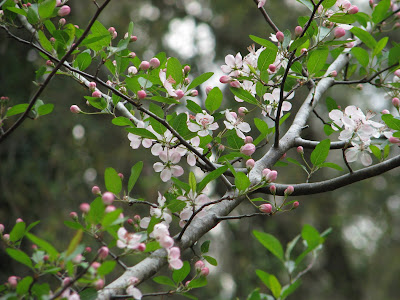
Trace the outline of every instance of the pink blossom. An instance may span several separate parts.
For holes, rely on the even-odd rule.
[[[117,233],[118,234],[117,247],[122,248],[132,249],[136,250],[138,247],[140,243],[140,241],[142,237],[140,234],[129,233],[124,227],[120,227]]]
[[[272,205],[268,203],[267,204],[263,204],[259,206],[259,210],[262,212],[269,214],[272,212]]]
[[[263,97],[267,102],[266,108],[263,111],[264,115],[266,112],[266,114],[271,115],[271,114],[274,109],[274,114],[276,118],[277,109],[279,104],[280,96],[280,90],[281,89],[277,88],[270,93],[266,93]],[[282,104],[280,117],[282,117],[284,112],[286,111],[290,111],[292,107],[291,103],[285,100]],[[287,96],[286,100],[287,99],[291,99],[294,97],[294,93],[291,93],[289,96],[287,92],[284,92],[283,95],[285,97]]]
[[[92,94],[92,97],[99,98],[102,96],[100,91],[96,91],[98,90],[94,91]]]
[[[274,185],[270,185],[269,189],[271,193],[271,194],[275,195],[276,193],[276,186]]]
[[[149,63],[151,68],[158,68],[160,65],[160,60],[157,58],[152,58]]]
[[[266,2],[266,0],[259,0],[258,4],[258,8],[260,8],[264,6]]]
[[[225,84],[230,82],[231,80],[232,79],[228,76],[224,75],[225,76],[221,76],[219,80],[221,83]]]
[[[290,195],[294,192],[294,187],[290,185],[285,189],[284,194],[285,195],[289,196]]]
[[[193,132],[197,132],[198,135],[202,137],[209,135],[210,135],[210,132],[219,128],[219,125],[215,122],[214,124],[214,117],[203,111],[203,113],[197,113],[196,116],[196,123],[190,122],[189,120],[188,125],[188,129]]]
[[[302,146],[298,146],[296,150],[299,154],[303,154],[304,152],[304,150]]]
[[[142,90],[139,90],[137,93],[138,98],[141,99],[142,99],[146,98],[147,94],[146,95],[146,91]]]
[[[0,234],[3,233],[5,228],[3,224],[0,224]]]
[[[110,192],[105,192],[102,196],[103,203],[106,205],[111,205],[115,198],[114,194]]]
[[[135,300],[139,300],[142,299],[142,294],[140,290],[137,288],[133,286],[135,285],[129,285],[126,290],[126,292],[127,294],[132,296]]]
[[[105,284],[103,279],[98,279],[94,284],[94,285],[96,289],[96,290],[100,290],[104,287],[104,283]]]
[[[137,149],[142,144],[144,148],[149,148],[153,145],[153,141],[150,139],[144,138],[140,136],[130,133],[128,134],[128,138],[131,142],[130,145],[132,148],[133,149]],[[146,127],[144,122],[143,121],[139,121],[137,124],[137,128],[144,128]],[[146,128],[151,131],[152,131],[151,125]]]
[[[241,118],[237,118],[236,113],[226,110],[225,112],[225,116],[227,120],[223,122],[228,130],[235,129],[236,133],[240,138],[244,139],[245,137],[246,136],[242,133],[244,132],[248,133],[251,129],[250,125],[242,120]]]
[[[139,66],[140,69],[142,70],[146,70],[150,68],[150,63],[147,61],[142,61]]]
[[[400,77],[400,69],[397,69],[394,73],[395,76]]]
[[[80,210],[84,213],[88,213],[90,209],[90,205],[87,203],[82,203],[80,206]]]
[[[282,32],[278,31],[276,34],[276,38],[281,44],[284,40],[284,34]]]
[[[182,260],[180,258],[180,249],[177,247],[173,247],[167,250],[168,254],[168,258],[169,266],[173,269],[178,269],[182,268],[183,264]]]
[[[254,159],[248,159],[246,162],[246,168],[251,169],[254,167],[255,163]]]
[[[334,34],[335,38],[339,38],[344,36],[346,33],[346,31],[341,27],[337,27],[336,29],[335,27]]]
[[[15,289],[17,287],[18,283],[18,278],[15,276],[11,276],[8,278],[8,282],[11,288]]]
[[[63,17],[69,15],[71,11],[70,7],[68,5],[64,5],[59,9],[58,14],[59,16]]]
[[[132,76],[132,75],[136,75],[138,72],[137,68],[134,66],[130,66],[128,69],[128,74]]]
[[[209,268],[207,267],[205,267],[200,271],[200,275],[205,277],[209,275]]]
[[[70,108],[70,110],[71,112],[76,114],[81,112],[81,108],[80,110],[79,106],[75,105],[72,105]]]
[[[203,261],[200,260],[196,262],[194,266],[197,271],[201,271],[201,269],[205,267],[205,265]]]
[[[221,70],[225,73],[229,75],[229,76],[223,76],[220,78],[220,82],[223,83],[228,83],[230,80],[230,76],[232,77],[238,77],[239,75],[239,71],[243,66],[243,62],[242,57],[240,53],[237,53],[235,57],[234,56],[230,54],[225,57],[225,61],[226,65],[221,66]]]
[[[295,34],[296,36],[300,36],[303,32],[303,28],[300,26],[296,26],[295,29]]]
[[[103,260],[106,259],[109,253],[109,251],[108,247],[104,246],[102,246],[98,251],[98,253],[99,259]]]
[[[183,168],[181,166],[175,165],[180,162],[181,157],[180,153],[174,148],[175,149],[168,149],[163,151],[159,154],[160,158],[163,162],[164,163],[158,162],[153,165],[155,172],[161,172],[160,176],[162,181],[166,182],[170,180],[172,176],[177,177],[181,176],[184,172]]]
[[[250,156],[254,153],[256,149],[255,145],[251,143],[246,143],[248,144],[243,145],[240,150],[240,152],[246,155]]]

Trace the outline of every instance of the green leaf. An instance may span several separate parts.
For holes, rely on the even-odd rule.
[[[108,261],[102,262],[101,266],[97,269],[97,274],[101,276],[104,276],[112,272],[114,269],[116,265],[116,261],[112,260]]]
[[[145,253],[152,252],[161,248],[161,247],[157,241],[152,241],[146,244],[146,246]]]
[[[82,240],[83,234],[83,230],[78,230],[70,242],[68,247],[66,253],[67,256],[71,255],[77,248]]]
[[[175,283],[179,283],[181,282],[189,275],[190,271],[190,264],[186,261],[184,261],[183,264],[182,268],[178,269],[179,270],[174,270],[172,276]]]
[[[274,255],[279,259],[282,261],[284,260],[284,254],[282,246],[280,242],[275,237],[270,234],[253,230],[253,234],[262,245],[266,248]]]
[[[187,104],[186,107],[191,111],[194,113],[201,113],[203,112],[201,108],[198,104],[191,100],[187,100]]]
[[[307,62],[307,67],[310,74],[314,74],[321,70],[324,66],[328,56],[329,52],[330,51],[326,48],[322,48],[314,51],[311,53]]]
[[[125,117],[120,116],[112,119],[112,124],[113,124],[117,126],[134,126],[131,120]]]
[[[187,89],[188,90],[194,89],[196,87],[208,80],[214,73],[212,72],[208,72],[203,74],[202,74],[194,79],[189,85]]]
[[[22,15],[26,17],[27,16],[27,12],[25,10],[15,7],[6,7],[5,9],[12,12]]]
[[[308,0],[295,0],[300,3],[301,3],[307,7],[310,11],[313,11],[314,7],[314,5],[312,1]]]
[[[41,297],[39,296],[49,295],[50,291],[49,283],[48,285],[47,283],[39,284],[37,283],[32,286],[32,290],[33,294],[39,298],[40,299],[44,299]]]
[[[153,281],[160,284],[169,286],[176,287],[175,283],[168,277],[166,276],[158,276],[153,278]]]
[[[322,3],[322,4],[325,9],[327,9],[331,7],[335,4],[337,0],[327,0]]]
[[[350,52],[358,61],[362,66],[367,67],[369,63],[369,54],[365,49],[358,47],[353,47]]]
[[[100,110],[104,110],[107,106],[107,104],[104,98],[100,97],[100,98],[88,96],[84,96],[84,97],[90,104],[92,106]]]
[[[37,7],[35,8],[36,7],[32,5],[31,7],[28,7],[27,18],[29,23],[33,25],[37,24],[39,21],[39,17],[37,9]]]
[[[47,104],[41,105],[37,110],[37,112],[39,116],[43,116],[49,114],[53,111],[54,107],[54,104],[49,103]]]
[[[107,168],[105,171],[104,177],[105,181],[105,185],[108,191],[113,193],[117,195],[118,194],[119,194],[122,188],[122,181],[117,172],[112,168]]]
[[[73,229],[77,230],[81,229],[85,229],[84,228],[80,223],[71,221],[64,221],[64,225],[65,225],[70,228]]]
[[[382,158],[382,153],[380,149],[376,146],[374,145],[370,145],[369,147],[375,157],[379,160]]]
[[[32,268],[32,262],[28,255],[23,252],[23,251],[15,249],[9,248],[7,248],[6,251],[9,256],[15,260],[31,268]]]
[[[295,291],[301,285],[301,281],[299,279],[289,285],[285,285],[282,289],[281,294],[281,299],[283,300]]]
[[[245,174],[241,172],[237,172],[235,175],[235,184],[236,188],[240,191],[244,191],[249,187],[251,183],[249,179],[246,174]]]
[[[53,51],[53,47],[51,43],[47,38],[43,32],[44,31],[38,31],[38,33],[39,41],[42,47],[47,51],[51,53]]]
[[[40,2],[38,5],[38,12],[42,20],[51,17],[56,6],[56,0],[47,0]]]
[[[29,276],[26,277],[22,279],[22,280],[18,282],[17,288],[16,290],[17,294],[22,295],[28,293],[30,286],[33,281],[33,278]]]
[[[208,241],[203,242],[200,248],[202,254],[203,253],[207,253],[209,251],[210,241],[211,240],[206,240]]]
[[[93,25],[92,24],[91,31],[92,33],[83,41],[82,46],[84,45],[89,48],[95,51],[99,51],[103,48],[108,46],[110,44],[111,40],[111,35],[108,31],[100,22],[96,20]]]
[[[400,120],[395,118],[391,115],[390,114],[386,114],[381,116],[382,120],[386,123],[387,126],[395,130],[400,130]]]
[[[105,206],[103,202],[101,197],[97,197],[90,205],[90,209],[86,218],[89,223],[94,224],[98,224],[103,218],[105,210]]]
[[[328,167],[339,171],[343,171],[342,167],[341,167],[338,165],[334,163],[329,162],[325,162],[321,164],[320,163],[319,167]]]
[[[204,177],[202,181],[197,184],[197,193],[201,193],[208,183],[216,179],[222,175],[228,168],[228,166],[222,166],[208,174]]]
[[[230,87],[230,91],[237,97],[246,102],[256,105],[260,104],[259,103],[255,97],[248,91],[241,88],[236,88]]]
[[[315,148],[311,154],[310,160],[314,166],[318,166],[323,163],[324,163],[329,153],[330,147],[330,140],[328,139],[321,141]]]
[[[199,288],[207,285],[207,281],[206,277],[201,277],[197,278],[193,280],[191,280],[188,286],[190,288]]]
[[[260,71],[264,71],[268,70],[270,64],[273,64],[275,61],[278,49],[276,48],[273,49],[275,50],[271,50],[271,48],[267,48],[261,52],[258,59],[257,63],[257,67]]]
[[[7,111],[6,116],[8,117],[19,114],[24,113],[27,109],[29,105],[30,104],[23,104],[18,104],[12,107]]]
[[[377,43],[376,41],[370,33],[362,29],[357,27],[354,27],[349,30],[356,36],[368,47],[372,49],[374,49]]]
[[[145,138],[157,140],[157,137],[151,132],[146,129],[142,128],[126,128],[127,131],[134,134],[142,137]]]
[[[79,294],[80,300],[96,300],[98,296],[98,293],[96,289],[92,288],[87,288],[79,292]]]
[[[293,51],[300,47],[301,46],[310,39],[308,38],[310,37],[304,36],[300,38],[295,40],[290,46],[289,49],[289,51]],[[300,73],[301,75],[301,72]]]
[[[265,48],[272,50],[270,51],[276,52],[278,51],[278,47],[275,44],[268,40],[260,38],[256,36],[252,35],[248,36],[255,42],[261,45],[262,46],[267,47]]]
[[[329,18],[329,21],[336,23],[349,24],[356,22],[356,20],[357,20],[355,16],[350,14],[344,13],[337,13],[333,15]]]
[[[209,263],[214,266],[217,266],[218,264],[216,259],[210,256],[204,255],[203,254],[204,259]]]
[[[190,190],[190,188],[189,184],[186,183],[181,181],[178,179],[174,177],[171,178],[171,179],[177,187],[178,187],[186,191],[187,192],[191,191]]]
[[[194,192],[196,192],[196,186],[197,182],[195,176],[193,172],[190,172],[189,175],[189,181],[190,189]]]
[[[26,233],[26,237],[29,239],[41,249],[48,253],[49,254],[51,258],[56,258],[59,253],[58,252],[51,244],[44,240],[39,238],[34,235],[30,233]]]
[[[166,76],[167,80],[170,76],[177,82],[175,83],[179,83],[182,81],[183,77],[182,70],[182,66],[177,58],[171,57],[170,57],[167,62],[167,69]]]
[[[290,259],[291,253],[295,246],[299,240],[300,239],[300,235],[297,235],[294,239],[290,241],[287,245],[285,253],[285,257],[286,261],[290,261]]]
[[[398,44],[389,50],[388,63],[389,66],[393,65],[397,63],[399,63],[400,57],[400,45]]]
[[[22,239],[25,234],[26,230],[26,224],[23,222],[20,222],[16,223],[10,233],[9,241],[14,242],[21,240],[19,239]]]
[[[374,9],[372,13],[372,20],[374,23],[378,23],[385,19],[391,4],[391,1],[389,0],[383,0],[378,3],[378,4]]]
[[[301,234],[302,238],[307,242],[308,251],[309,250],[315,249],[318,246],[323,242],[323,238],[321,238],[319,233],[315,228],[310,225],[307,224],[303,226],[303,228]]]
[[[256,273],[257,275],[267,287],[271,290],[273,295],[275,298],[279,298],[279,297],[281,293],[281,285],[278,280],[274,275],[268,273],[261,270],[256,270]]]
[[[116,209],[115,211],[109,212],[105,214],[103,219],[101,222],[102,227],[105,228],[109,227],[111,224],[111,226],[119,222],[115,222],[117,219],[118,221],[120,214],[121,216],[122,210],[120,209]],[[124,219],[120,219],[122,223]]]
[[[168,98],[160,96],[154,96],[149,99],[151,100],[162,103],[173,104],[179,104],[180,102],[172,98]]]
[[[380,40],[379,41],[375,47],[373,51],[373,57],[374,57],[380,54],[382,51],[386,46],[388,41],[388,37],[385,37]]]
[[[335,132],[335,131],[330,125],[326,124],[325,124],[323,128],[325,134],[328,136]]]
[[[218,109],[221,105],[223,97],[223,95],[221,91],[218,87],[214,87],[208,94],[206,99],[205,101],[205,105],[206,109],[212,113]]]
[[[182,211],[186,206],[188,204],[184,201],[180,201],[182,200],[173,199],[167,206],[167,208],[172,212],[170,213],[178,212]]]
[[[79,69],[79,70],[83,71],[88,67],[89,67],[92,61],[91,55],[90,54],[86,52],[83,52],[79,54],[74,61],[73,64],[74,67]]]
[[[231,130],[228,134],[230,134],[226,136],[228,145],[233,149],[239,151],[239,150],[244,144],[244,142],[242,138],[238,137],[235,130]]]
[[[143,168],[143,162],[141,161],[137,163],[131,168],[131,174],[128,183],[128,194],[131,192],[134,186],[138,179]]]

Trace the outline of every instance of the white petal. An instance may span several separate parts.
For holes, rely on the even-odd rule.
[[[176,177],[177,177],[181,176],[184,172],[183,168],[180,166],[174,165],[176,166],[171,166],[172,175]]]
[[[161,162],[156,162],[153,166],[153,170],[154,168],[155,172],[161,172],[164,168],[165,167],[164,164],[160,163]]]
[[[163,182],[166,182],[170,180],[171,178],[171,170],[168,168],[166,168],[161,172],[160,177]]]
[[[248,132],[252,129],[251,128],[249,124],[245,122],[240,122],[242,123],[238,124],[237,128],[238,126],[238,130],[239,129],[244,132]]]
[[[155,156],[159,156],[160,153],[163,149],[162,145],[158,143],[154,144],[151,150],[151,153]]]
[[[183,264],[182,260],[178,259],[177,260],[173,260],[169,261],[169,266],[174,269],[181,269],[183,265]]]
[[[345,155],[346,156],[346,160],[349,162],[353,162],[357,160],[358,154],[358,150],[354,149],[351,149],[347,151]]]
[[[370,155],[364,151],[361,154],[361,161],[364,166],[368,166],[372,164],[372,159]]]
[[[187,156],[187,161],[188,165],[193,166],[195,166],[196,162],[196,158],[194,154],[190,153]]]
[[[225,62],[228,66],[233,67],[235,66],[235,59],[233,55],[230,54],[225,57]]]

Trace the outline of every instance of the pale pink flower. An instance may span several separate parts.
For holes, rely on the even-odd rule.
[[[264,6],[266,2],[266,0],[259,0],[258,4],[258,8],[260,8]]]
[[[150,148],[153,144],[153,140],[129,133],[128,135],[128,139],[131,141],[130,145],[132,148],[133,149],[138,149],[141,144],[146,148]],[[139,121],[136,126],[138,127],[136,128],[144,128],[146,127],[144,122],[143,121]],[[152,130],[151,126],[147,126],[147,128],[148,130],[153,131]]]
[[[266,93],[263,97],[267,102],[266,106],[263,111],[263,114],[266,114],[271,115],[271,114],[274,109],[274,115],[276,118],[277,109],[279,104],[280,96],[280,90],[281,89],[277,88],[270,93]],[[289,111],[290,111],[292,107],[291,103],[285,100],[284,100],[282,104],[281,110],[280,117],[282,117],[284,112]],[[294,93],[292,93],[285,99],[291,99],[294,97]],[[289,94],[285,91],[283,94],[284,97]]]
[[[183,168],[181,166],[175,165],[180,162],[181,156],[177,149],[173,148],[174,149],[167,149],[161,152],[160,152],[159,156],[163,163],[159,162],[155,163],[153,166],[155,172],[161,172],[160,176],[162,180],[162,181],[166,182],[170,180],[172,176],[177,177],[181,176],[184,172]]]
[[[235,57],[234,56],[230,54],[225,57],[225,61],[226,65],[221,66],[221,69],[222,71],[230,76],[234,77],[238,77],[240,74],[239,70],[242,68],[243,64],[243,62],[242,57],[240,53],[237,53]]]
[[[158,203],[158,207],[150,207],[150,216],[154,216],[163,220],[168,224],[172,222],[172,215],[170,210],[165,206],[166,200],[166,199],[159,191],[158,193],[158,197],[157,201]],[[149,223],[151,219],[150,217],[145,217],[141,219],[140,223],[140,227],[143,228],[147,228]]]
[[[243,139],[245,138],[245,136],[243,132],[248,133],[251,129],[250,125],[242,120],[243,119],[239,118],[232,113],[228,110],[225,111],[225,116],[227,120],[223,122],[228,130],[235,129],[238,136],[239,137]]]
[[[214,121],[214,117],[203,111],[203,113],[197,113],[196,116],[196,123],[195,123],[188,121],[188,129],[193,132],[197,132],[198,135],[203,137],[209,135],[211,131],[215,130],[219,128],[218,124]]]
[[[124,227],[120,227],[120,228],[117,233],[118,234],[117,247],[121,248],[136,249],[139,247],[140,241],[142,237],[140,234],[129,233]]]
[[[126,290],[126,292],[127,294],[132,296],[135,300],[141,300],[142,298],[142,294],[140,290],[137,288],[133,286],[135,285],[129,285]]]
[[[345,154],[346,160],[349,162],[353,162],[357,160],[360,154],[360,158],[361,162],[364,166],[368,166],[372,164],[372,159],[370,154],[368,154],[372,151],[369,149],[369,143],[362,143],[358,144],[354,142],[351,143],[353,147],[347,150]]]

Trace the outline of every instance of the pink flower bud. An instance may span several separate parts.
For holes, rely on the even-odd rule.
[[[298,146],[296,150],[299,154],[303,154],[304,152],[304,150],[302,146]]]
[[[296,36],[300,36],[303,32],[303,28],[300,26],[296,26],[295,29],[295,34]]]
[[[108,205],[105,210],[106,213],[109,213],[116,210],[116,207],[112,205]]]
[[[268,203],[269,204],[263,204],[259,206],[259,210],[264,213],[270,214],[272,211],[272,205]]]
[[[250,156],[254,153],[256,149],[255,145],[251,143],[246,143],[248,144],[243,145],[240,150],[240,152],[246,155]]]
[[[92,97],[99,98],[102,96],[100,91],[96,91],[98,90],[94,91],[92,94]]]
[[[50,260],[48,259],[50,258],[49,255],[45,255],[44,254],[43,259],[45,262]]]
[[[294,191],[294,187],[290,185],[285,189],[284,194],[284,195],[288,196],[292,194]]]
[[[138,38],[137,37],[137,36],[132,35],[130,38],[130,42],[136,42]]]
[[[201,269],[200,274],[200,275],[205,277],[209,275],[209,268],[207,267],[205,267]]]
[[[344,36],[346,33],[344,29],[340,27],[336,27],[338,28],[335,28],[334,33],[335,38],[339,38]]]
[[[287,154],[288,153],[284,153],[281,157],[280,159],[282,160],[286,158]]]
[[[251,169],[254,167],[255,163],[254,159],[248,159],[246,162],[246,168]]]
[[[160,66],[160,62],[158,58],[152,58],[149,63],[151,68],[158,68]]]
[[[117,30],[113,27],[109,27],[108,30],[110,33],[111,34],[112,34]]]
[[[390,139],[388,139],[390,143],[391,143],[395,144],[400,143],[400,139],[392,136],[390,137],[388,138]]]
[[[91,268],[92,267],[96,270],[102,265],[98,262],[94,262],[91,264]]]
[[[17,287],[18,283],[18,278],[15,276],[11,276],[8,278],[8,282],[11,288],[15,289]]]
[[[51,43],[55,43],[55,41],[56,41],[54,37],[52,37],[49,39]]]
[[[128,69],[128,74],[130,75],[134,75],[138,73],[138,71],[136,67],[134,66],[130,66]]]
[[[186,77],[184,80],[184,85],[189,85],[191,81],[190,80],[190,79]]]
[[[81,112],[81,110],[77,105],[73,105],[70,107],[70,111],[73,113],[77,114]]]
[[[384,115],[385,114],[390,114],[389,110],[385,109],[380,112]]]
[[[225,146],[221,144],[218,146],[218,150],[222,152],[225,150]]]
[[[183,70],[184,70],[184,73],[187,74],[191,71],[191,69],[189,65],[186,65]]]
[[[136,53],[134,52],[130,52],[128,56],[131,58],[135,58],[136,57]]]
[[[62,6],[59,10],[58,13],[58,14],[61,18],[62,17],[69,15],[71,11],[70,7],[67,5]]]
[[[5,228],[3,224],[0,224],[0,234],[3,233]]]
[[[273,170],[271,171],[270,171],[266,177],[266,178],[268,182],[272,182],[276,180],[278,174],[277,171]]]
[[[276,186],[274,185],[270,185],[269,189],[271,193],[271,194],[275,195],[276,193]]]
[[[279,30],[276,34],[277,41],[278,40],[281,44],[284,40],[284,34],[280,31]]]
[[[269,168],[266,168],[262,170],[262,176],[266,177],[271,171]]]
[[[308,49],[306,48],[302,48],[301,50],[301,54],[307,53],[308,51]]]
[[[331,72],[330,75],[332,77],[336,77],[337,75],[337,71],[335,70]]]
[[[274,64],[270,64],[268,69],[269,69],[270,72],[274,73],[276,70],[276,66]]]
[[[136,215],[132,218],[137,222],[141,220],[141,219],[140,215]]]
[[[248,113],[248,109],[245,107],[239,107],[238,112],[239,116],[243,117]]]
[[[84,257],[80,254],[76,255],[72,260],[73,262],[78,264],[82,262],[83,258]]]
[[[196,90],[192,90],[190,93],[191,96],[194,97],[198,96],[198,91]]]
[[[50,67],[54,66],[53,62],[51,60],[47,60],[46,63],[46,65]]]
[[[298,201],[294,201],[296,202],[293,202],[293,209],[297,208],[299,206],[299,202]]]
[[[73,219],[77,219],[78,217],[77,213],[75,212],[70,212],[69,216]]]
[[[91,253],[92,249],[91,247],[86,247],[85,250],[86,253]]]
[[[228,76],[224,75],[220,77],[219,81],[224,84],[229,83],[231,80],[232,79]]]
[[[253,142],[253,138],[250,136],[246,136],[244,140],[244,141],[247,145],[247,143],[252,143]]]
[[[188,287],[191,281],[189,280],[185,282],[185,287]]]
[[[122,181],[124,178],[124,177],[123,173],[118,173],[118,175],[121,179]]]
[[[59,21],[60,26],[64,26],[66,24],[66,20],[63,18],[62,17]]]
[[[150,68],[150,63],[147,61],[142,61],[139,66],[140,69],[142,70],[146,70]]]
[[[80,210],[84,213],[88,213],[90,209],[90,205],[87,203],[82,203],[80,206]]]
[[[62,1],[60,0],[56,0],[56,6],[58,7],[62,5]]]
[[[400,77],[400,69],[397,69],[394,73],[395,76]]]
[[[20,223],[24,222],[23,219],[19,218],[17,218],[16,221],[16,223]]]
[[[94,82],[90,82],[88,85],[88,86],[90,90],[94,90],[96,87],[96,83]]]
[[[137,95],[139,99],[143,99],[146,98],[147,94],[146,93],[144,90],[141,90],[137,92]]]
[[[240,88],[241,86],[239,81],[235,80],[230,82],[230,86],[236,88]]]
[[[184,96],[184,92],[181,90],[179,89],[175,91],[175,92],[177,96],[176,95],[175,99],[179,99],[178,100],[182,98]]]
[[[97,186],[93,186],[91,190],[94,195],[97,195],[101,193],[101,191],[99,187]]]
[[[205,266],[204,262],[200,260],[198,261],[194,264],[194,266],[196,270],[197,271],[201,271]]]
[[[345,46],[343,47],[348,48],[352,48],[356,45],[355,44],[354,42],[349,42],[343,45]]]
[[[145,251],[146,249],[146,245],[144,243],[140,243],[138,246],[137,250],[141,252]]]
[[[10,236],[9,234],[8,234],[4,234],[3,236],[3,240],[7,242],[8,240],[9,242]]]
[[[214,88],[211,86],[207,86],[205,90],[206,91],[206,95],[207,94]]]
[[[38,248],[39,247],[35,244],[34,244],[30,247],[34,250],[37,250]]]
[[[395,97],[392,99],[392,103],[394,107],[399,108],[400,106],[400,102],[399,98]]]
[[[70,284],[71,280],[71,278],[69,277],[65,277],[62,282],[62,285],[65,286]]]
[[[357,6],[353,5],[352,5],[348,11],[349,14],[354,14],[358,13],[359,10]]]
[[[115,198],[114,194],[110,192],[105,192],[102,196],[103,203],[106,205],[111,205]]]
[[[105,246],[101,247],[98,251],[98,257],[102,260],[106,259],[109,253],[109,251],[108,247]]]
[[[104,286],[104,280],[102,279],[98,279],[95,283],[94,285],[96,290],[101,290]]]

